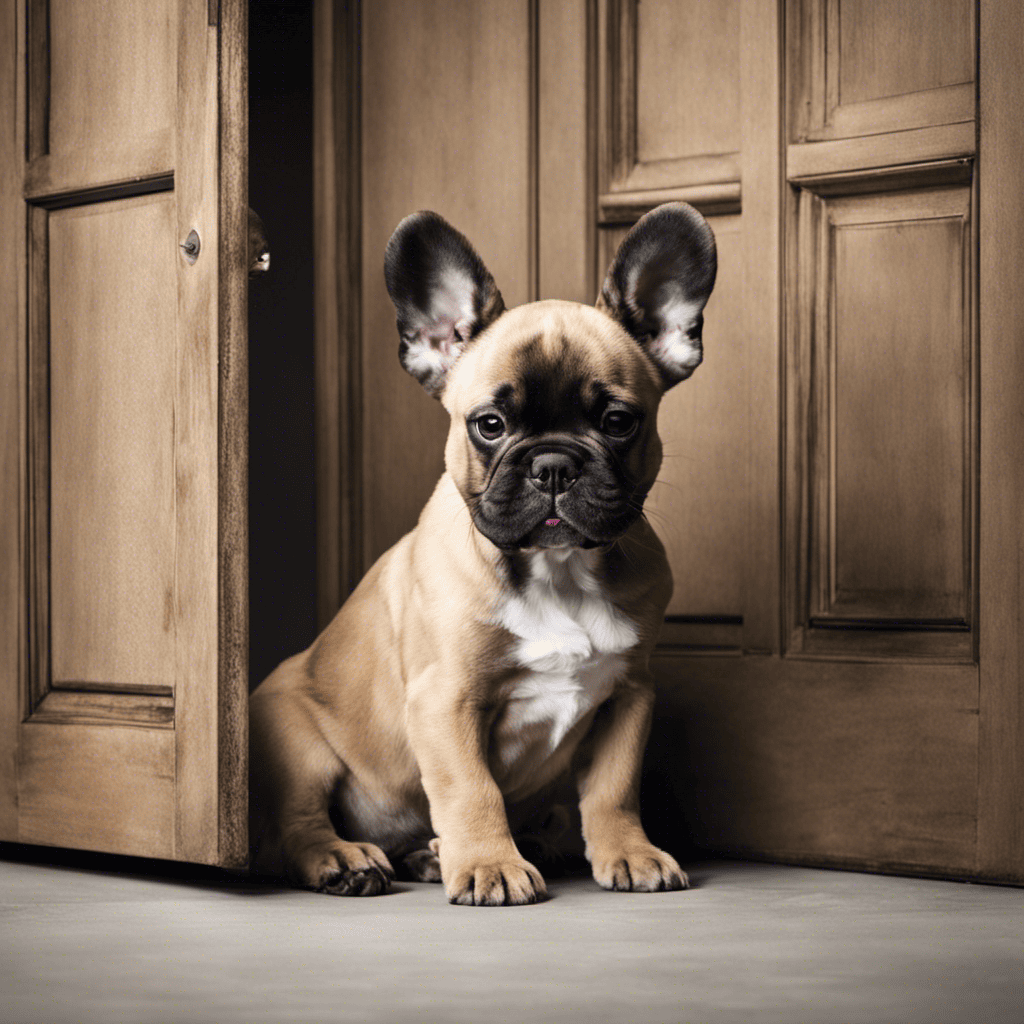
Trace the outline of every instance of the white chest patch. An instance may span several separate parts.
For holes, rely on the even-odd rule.
[[[497,610],[497,621],[517,638],[513,655],[526,672],[509,687],[492,738],[490,754],[492,771],[504,792],[511,797],[525,796],[551,779],[566,767],[573,747],[564,743],[572,730],[608,698],[626,666],[624,654],[638,642],[636,627],[605,597],[601,585],[588,570],[584,552],[555,550],[532,555],[531,577],[519,594],[505,600]]]

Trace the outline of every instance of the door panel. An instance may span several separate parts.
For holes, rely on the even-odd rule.
[[[792,862],[917,873],[969,872],[974,864],[977,816],[977,670],[972,666],[937,665],[910,675],[901,665],[754,657],[694,657],[656,660],[662,698],[653,745],[676,750],[677,758],[658,761],[658,770],[665,773],[692,838],[713,849]]]
[[[821,592],[817,614],[826,617],[967,623],[969,615],[969,539],[970,485],[966,467],[970,438],[971,324],[964,308],[970,285],[968,190],[941,193],[845,199],[827,205],[834,261],[829,289],[834,301],[831,434],[835,458],[827,483],[832,494],[827,535],[819,539],[826,556],[819,567]]]
[[[792,141],[845,139],[970,121],[974,119],[976,46],[973,0],[942,0],[925,8],[911,0],[880,4],[865,0],[801,0],[786,5],[787,32],[791,46],[787,71],[791,80]]]
[[[737,152],[739,148],[739,0],[695,0],[686,4],[683,11],[674,0],[644,0],[635,10],[636,112],[636,157],[639,165],[668,160]],[[620,16],[630,17],[633,13],[626,4]],[[678,103],[679,96],[688,97],[685,104]]]
[[[98,150],[133,146],[137,137],[174,130],[177,96],[177,3],[173,0],[147,0],[144,17],[136,5],[119,0],[92,0],[86,3],[47,3],[38,1],[32,4],[32,35],[42,31],[45,20],[49,43],[49,92],[45,122],[38,129],[46,134],[46,152],[61,157],[79,149]]]
[[[175,738],[173,730],[87,724],[82,714],[73,714],[68,721],[26,725],[21,731],[19,802],[17,841],[167,859],[176,858],[173,826],[175,814]]]
[[[175,671],[175,556],[174,403],[153,398],[174,395],[175,347],[167,339],[176,337],[177,294],[174,251],[168,246],[154,247],[152,240],[173,238],[176,226],[173,193],[53,211],[49,216],[50,556],[50,618],[53,686],[108,685],[173,691]]]
[[[970,0],[933,0],[928,6],[927,17],[920,17],[920,6],[913,0],[902,0],[881,4],[868,0],[833,0],[828,10],[829,26],[838,43],[829,40],[831,53],[839,52],[836,73],[839,101],[846,104],[902,95],[972,82],[974,78],[972,16]]]
[[[790,360],[794,407],[808,414],[792,418],[793,503],[806,502],[793,549],[808,555],[794,567],[796,648],[807,639],[800,630],[854,625],[968,631],[973,603],[973,468],[975,464],[973,282],[971,193],[968,187],[835,196],[803,191],[798,212],[795,323]],[[961,653],[971,657],[969,637],[963,636]],[[959,641],[935,636],[935,642],[953,646]]]
[[[138,6],[109,0],[33,2],[20,22],[22,6],[4,4],[5,56],[14,58],[17,96],[4,95],[3,165],[17,172],[4,177],[2,209],[28,243],[17,246],[17,272],[4,282],[4,307],[17,312],[1,326],[2,377],[17,397],[2,438],[6,472],[17,466],[17,485],[3,505],[4,577],[20,583],[1,592],[3,618],[20,626],[0,674],[0,723],[7,804],[0,816],[4,839],[224,864],[244,864],[246,857],[245,507],[244,385],[246,271],[245,4],[194,0]]]

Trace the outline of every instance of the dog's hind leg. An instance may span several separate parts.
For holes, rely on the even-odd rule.
[[[273,683],[273,676],[252,695],[250,706],[250,759],[252,818],[258,851],[254,865],[256,873],[287,874],[293,882],[303,887],[335,895],[375,895],[386,891],[395,874],[385,854],[375,844],[347,841],[339,837],[330,820],[329,807],[332,791],[348,770],[317,729],[302,704],[302,698]]]

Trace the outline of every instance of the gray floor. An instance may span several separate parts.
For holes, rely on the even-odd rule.
[[[1024,890],[731,862],[689,865],[695,887],[687,892],[644,895],[606,893],[584,878],[550,882],[551,900],[533,907],[500,909],[448,907],[438,886],[401,884],[391,896],[345,899],[251,885],[208,874],[198,880],[78,869],[0,859],[0,1019],[6,1024],[113,1022],[391,1022],[488,1024],[622,1022],[1015,1022],[1024,1021]]]

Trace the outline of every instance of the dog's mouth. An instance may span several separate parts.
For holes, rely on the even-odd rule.
[[[625,530],[626,524],[619,524],[623,529],[608,529],[605,523],[603,529],[593,524],[596,529],[579,526],[577,517],[568,518],[562,509],[550,509],[538,516],[515,522],[516,517],[480,515],[479,508],[474,516],[475,526],[498,547],[507,552],[530,550],[566,548],[579,548],[586,549],[602,547],[614,542]]]
[[[598,546],[598,542],[586,536],[561,517],[549,517],[525,534],[514,546],[519,549],[576,547],[587,548]]]

